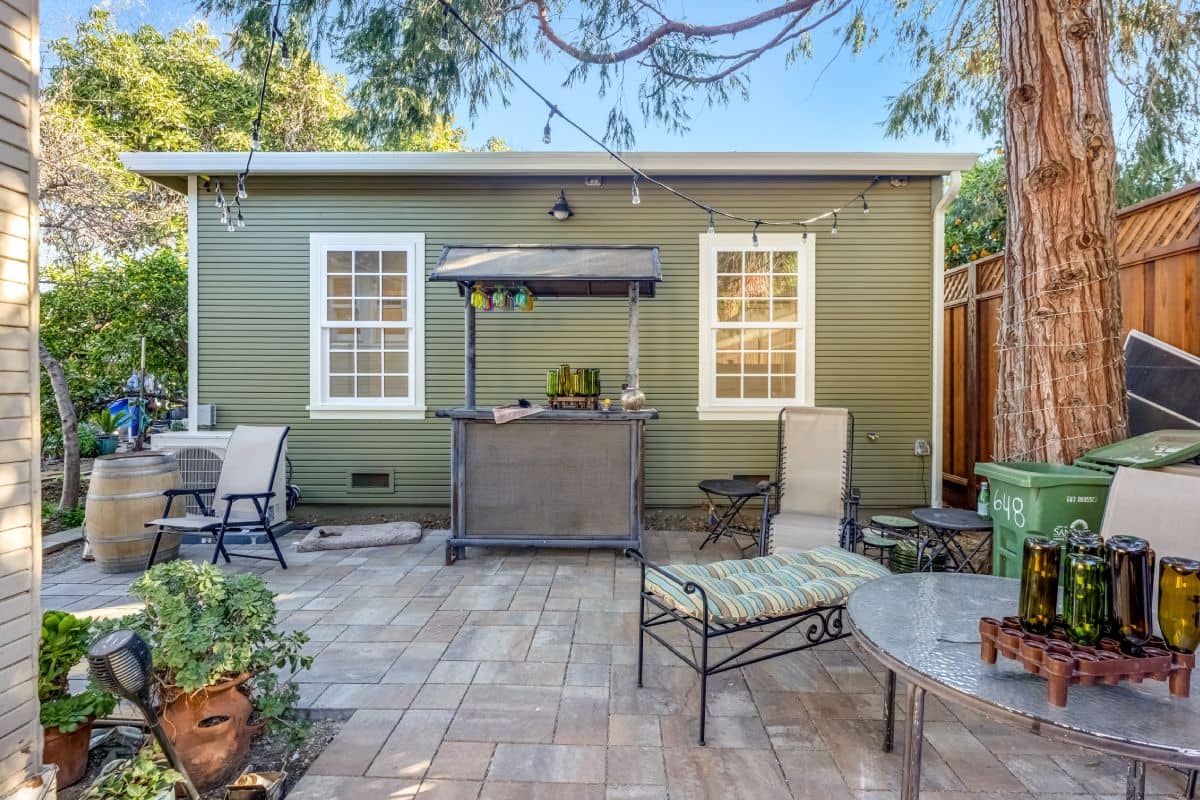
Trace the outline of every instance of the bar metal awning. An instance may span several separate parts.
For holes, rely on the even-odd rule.
[[[637,284],[639,296],[654,297],[656,284],[662,280],[658,247],[638,245],[588,245],[532,244],[526,245],[446,245],[430,276],[430,281],[456,281],[462,287],[473,282],[524,284],[538,297],[627,297],[631,284]]]

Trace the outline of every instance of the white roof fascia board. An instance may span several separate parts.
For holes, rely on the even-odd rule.
[[[251,172],[256,175],[625,175],[628,170],[606,154],[582,152],[353,152],[257,152]],[[629,161],[650,175],[809,176],[834,175],[890,176],[941,175],[971,168],[979,156],[968,153],[875,153],[734,152],[649,152],[628,154]],[[197,175],[237,174],[245,167],[245,152],[133,152],[120,154],[125,168],[151,178]]]

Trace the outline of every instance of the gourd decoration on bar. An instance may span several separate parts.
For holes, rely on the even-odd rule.
[[[501,286],[495,286],[490,289],[481,284],[477,283],[472,285],[470,293],[470,303],[473,309],[484,311],[518,311],[529,312],[534,309],[535,297],[532,291],[522,284],[514,289]]]
[[[1182,653],[1194,653],[1200,645],[1200,561],[1176,557],[1165,557],[1160,560],[1159,571],[1159,593],[1158,620],[1160,631],[1169,650]]]
[[[1093,646],[1100,641],[1107,614],[1106,591],[1106,563],[1101,557],[1084,553],[1067,552],[1062,568],[1063,600],[1063,619],[1067,640],[1074,644]]]
[[[1119,638],[1122,652],[1137,656],[1152,633],[1151,625],[1152,591],[1155,555],[1146,540],[1131,536],[1113,536],[1105,544],[1109,569],[1112,622],[1114,631]]]
[[[1020,588],[1019,613],[1022,628],[1031,633],[1045,635],[1049,633],[1056,618],[1061,548],[1058,542],[1044,537],[1031,536],[1024,539]]]

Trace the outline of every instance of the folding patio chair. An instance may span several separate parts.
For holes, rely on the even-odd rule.
[[[854,422],[852,413],[842,408],[796,407],[782,409],[778,417],[776,481],[772,484],[776,494],[775,513],[772,517],[764,506],[761,553],[789,554],[834,544],[853,551],[858,537],[857,516],[859,493],[852,487]]]
[[[231,434],[216,485],[212,488],[172,489],[163,493],[166,500],[163,517],[146,523],[147,527],[158,526],[147,569],[153,566],[162,535],[166,533],[215,533],[215,546],[211,563],[216,564],[219,554],[230,564],[230,555],[261,560],[276,560],[284,570],[287,566],[274,534],[271,505],[276,477],[280,468],[289,426],[248,426],[238,425]],[[227,552],[223,542],[226,531],[232,528],[260,528],[265,531],[276,557]],[[170,516],[172,504],[180,497],[193,497],[203,513],[174,517]],[[205,501],[206,495],[212,498],[211,505]]]

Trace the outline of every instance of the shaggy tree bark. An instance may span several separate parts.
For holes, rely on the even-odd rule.
[[[39,343],[39,359],[49,378],[60,416],[63,442],[63,486],[59,506],[60,510],[72,510],[78,505],[80,485],[80,466],[79,443],[77,428],[78,420],[70,395],[67,380],[61,365],[49,352],[43,343]]]
[[[1114,188],[1115,150],[1107,86],[1109,33],[1101,0],[1047,3],[1042,0],[1004,0],[999,5],[1005,108],[1004,138],[1008,173],[1007,252],[1001,318],[995,449],[997,459],[1071,462],[1083,452],[1127,435],[1123,357],[1119,337],[1121,324],[1116,256]]]

